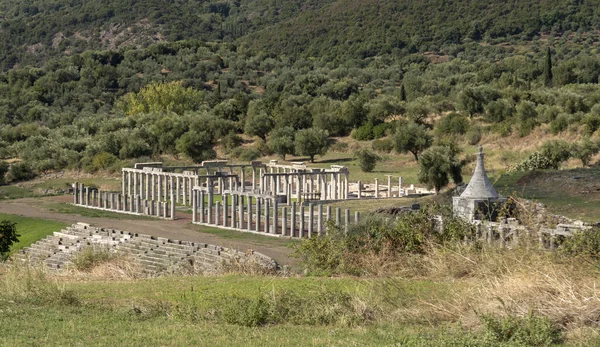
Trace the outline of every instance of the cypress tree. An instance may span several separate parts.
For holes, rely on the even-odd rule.
[[[545,66],[544,75],[545,79],[545,83],[548,87],[552,85],[553,78],[552,71],[552,60],[550,47],[547,48],[547,53]]]
[[[400,92],[401,96],[401,101],[406,101],[406,94],[404,84],[401,84],[401,88]]]

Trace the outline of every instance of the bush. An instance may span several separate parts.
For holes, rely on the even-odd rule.
[[[469,126],[469,122],[468,118],[460,114],[454,112],[449,114],[438,122],[435,129],[438,134],[447,135],[451,135],[464,134],[468,132]]]
[[[358,128],[353,130],[351,134],[351,136],[355,139],[359,141],[366,141],[374,139],[373,127],[372,123],[368,122],[367,123]]]
[[[390,123],[381,123],[377,125],[375,125],[372,129],[373,137],[374,139],[378,139],[383,137],[386,135],[386,131],[390,129],[391,127]]]
[[[580,256],[592,259],[596,261],[600,260],[600,228],[597,227],[592,229],[575,232],[571,237],[566,237],[560,246],[559,250],[560,252],[569,256]]]
[[[13,163],[10,168],[6,176],[9,181],[26,181],[32,179],[36,177],[36,175],[28,163],[22,162],[17,163]]]
[[[373,141],[372,143],[372,147],[373,151],[383,153],[390,153],[394,148],[394,144],[392,140],[393,139],[387,138],[385,139],[378,139]]]
[[[362,149],[356,152],[355,157],[359,161],[359,166],[363,172],[371,172],[375,168],[377,161],[382,159],[377,155],[371,151],[367,149]]]
[[[600,150],[600,146],[598,143],[591,141],[588,137],[582,141],[573,145],[572,152],[574,158],[580,159],[584,167],[589,165],[592,157],[597,154]]]
[[[118,160],[117,157],[109,153],[105,152],[101,152],[93,157],[92,159],[91,168],[92,171],[104,170],[109,168]]]
[[[518,164],[512,167],[508,171],[509,173],[513,172],[524,171],[531,171],[541,169],[548,169],[552,168],[552,165],[550,159],[544,156],[539,152],[534,152],[525,159]]]
[[[17,234],[16,223],[12,222],[8,220],[4,220],[0,222],[0,261],[6,260],[10,250],[10,248],[14,243],[19,242],[18,238],[21,235]]]
[[[231,132],[221,139],[221,145],[224,151],[226,152],[230,152],[235,149],[239,147],[243,143],[243,139],[235,133]]]
[[[233,158],[239,159],[239,160],[248,162],[251,161],[255,160],[261,157],[261,153],[255,148],[251,147],[246,148],[242,147],[238,147],[229,154]]]
[[[568,142],[561,140],[550,140],[545,142],[542,146],[540,150],[540,154],[545,157],[550,161],[551,168],[556,169],[560,167],[561,163],[569,159],[572,155],[571,150],[571,146]]]
[[[556,135],[565,130],[568,128],[568,119],[567,115],[563,114],[560,114],[557,118],[550,123],[550,129],[552,134]]]
[[[1,185],[6,183],[5,178],[5,177],[8,172],[10,168],[9,164],[5,161],[0,161],[0,185]]]
[[[489,315],[483,315],[481,319],[489,338],[496,342],[527,346],[547,346],[562,343],[562,335],[561,330],[551,323],[548,318],[531,314],[527,317],[519,317],[509,316],[500,318]]]
[[[468,144],[470,145],[474,145],[478,144],[481,140],[482,136],[482,132],[480,127],[474,127],[468,131],[466,135]]]

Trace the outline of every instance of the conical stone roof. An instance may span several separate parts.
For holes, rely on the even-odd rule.
[[[500,197],[490,181],[486,173],[484,166],[484,156],[482,146],[479,146],[479,151],[475,170],[473,175],[466,189],[460,196],[464,198],[481,199],[496,199]]]

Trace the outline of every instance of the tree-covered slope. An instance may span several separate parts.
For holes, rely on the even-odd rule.
[[[474,41],[506,40],[510,38],[532,40],[542,32],[562,33],[566,31],[587,31],[600,27],[600,2],[596,0],[528,0],[510,1],[476,0],[455,1],[447,0],[384,0],[338,0],[322,8],[305,11],[295,17],[248,36],[244,41],[251,46],[271,52],[328,58],[328,60],[362,59],[387,53],[438,50],[444,46]]]
[[[91,49],[108,48],[113,49],[127,45],[145,46],[156,41],[174,41],[183,39],[218,40],[231,41],[250,32],[292,17],[305,10],[316,9],[330,2],[330,0],[293,0],[289,1],[253,0],[220,1],[216,0],[104,0],[94,1],[72,0],[0,0],[0,69],[5,70],[17,64],[40,63],[48,57]]]

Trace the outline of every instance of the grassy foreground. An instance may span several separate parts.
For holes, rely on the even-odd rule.
[[[47,235],[49,235],[56,231],[59,231],[68,225],[67,224],[60,222],[36,218],[25,217],[21,216],[6,214],[0,214],[0,220],[8,220],[17,223],[17,230],[20,235],[18,243],[14,244],[11,248],[11,252],[15,252],[41,239]]]

